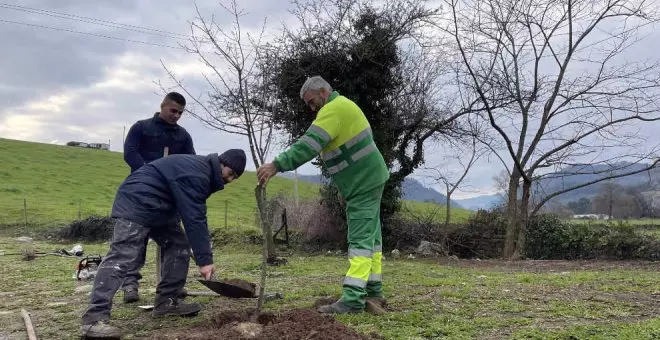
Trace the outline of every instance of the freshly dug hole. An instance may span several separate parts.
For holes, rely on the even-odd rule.
[[[370,339],[336,321],[330,316],[321,314],[312,309],[297,309],[276,316],[271,313],[262,313],[257,321],[264,326],[262,333],[251,339],[270,340],[284,339],[289,340],[303,339],[328,340],[357,340]],[[208,323],[175,332],[168,330],[162,334],[154,335],[151,339],[178,339],[182,340],[221,339],[247,339],[236,330],[239,323],[248,322],[253,310],[243,311],[225,311],[215,314]]]

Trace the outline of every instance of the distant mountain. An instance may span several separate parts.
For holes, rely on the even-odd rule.
[[[466,209],[473,210],[485,209],[486,210],[492,208],[503,200],[503,197],[499,194],[495,194],[491,195],[483,195],[475,197],[464,199],[456,199],[456,202]]]
[[[411,178],[405,178],[403,185],[403,199],[422,202],[434,202],[442,204],[446,203],[446,196],[433,189],[424,186],[416,180]],[[327,183],[329,180],[319,175],[298,175],[298,180],[316,183]],[[294,178],[294,174],[291,172],[286,172],[278,175],[287,178]],[[461,208],[463,207],[454,200],[451,200],[452,207]]]
[[[540,186],[544,192],[549,193],[555,192],[584,183],[610,176],[612,174],[620,174],[636,170],[640,170],[648,166],[648,164],[619,163],[612,166],[604,165],[598,165],[575,167],[569,167],[559,172],[554,173],[539,182]],[[642,185],[646,186],[650,189],[660,184],[660,167],[655,169],[624,177],[613,179],[611,181],[616,184],[626,187],[638,186]],[[577,200],[583,197],[590,198],[599,194],[603,184],[608,182],[607,180],[568,192],[558,196],[557,200],[564,203]],[[577,172],[602,172],[599,174],[588,174],[572,175]],[[622,166],[627,166],[625,169],[619,170]]]
[[[403,188],[403,198],[406,200],[418,201],[423,202],[434,202],[442,204],[446,204],[446,195],[442,194],[435,190],[424,186],[416,180],[411,178],[406,178],[403,183],[402,190]],[[450,203],[452,207],[463,208],[462,206],[452,199]]]

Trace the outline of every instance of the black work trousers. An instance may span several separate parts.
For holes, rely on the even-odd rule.
[[[149,227],[124,219],[115,219],[113,238],[110,250],[98,268],[90,298],[87,311],[83,314],[82,323],[86,325],[110,318],[113,298],[117,291],[124,283],[127,273],[136,272],[143,263],[141,257],[145,250],[149,236],[161,247],[162,261],[161,280],[157,287],[155,305],[170,298],[176,299],[185,284],[188,272],[190,258],[188,241],[182,230],[175,224],[170,225]]]

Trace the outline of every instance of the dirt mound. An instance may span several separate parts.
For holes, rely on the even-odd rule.
[[[293,340],[299,339],[320,340],[361,340],[370,338],[360,334],[336,321],[331,316],[321,314],[312,309],[297,309],[276,316],[270,313],[262,313],[258,321],[263,327],[261,334],[250,339],[267,340],[276,340],[280,339]],[[238,311],[225,311],[214,315],[208,323],[175,332],[170,330],[163,334],[153,336],[152,339],[177,339],[181,340],[222,339],[247,339],[239,330],[241,323],[249,321],[252,310]]]

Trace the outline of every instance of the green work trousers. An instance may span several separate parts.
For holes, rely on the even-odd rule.
[[[346,210],[348,223],[348,254],[350,266],[343,282],[343,292],[342,301],[349,306],[356,308],[365,308],[366,297],[382,297],[382,242],[380,212],[380,207],[384,184],[372,189],[355,195],[347,199],[347,206]]]

